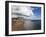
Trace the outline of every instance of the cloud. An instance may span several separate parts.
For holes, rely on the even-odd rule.
[[[14,5],[13,9],[12,13],[13,11],[13,14],[17,14],[16,13],[24,15],[29,16],[31,17],[33,14],[31,7],[27,6],[18,6],[20,7],[16,6],[16,8]],[[19,10],[18,11],[18,9],[19,9]]]

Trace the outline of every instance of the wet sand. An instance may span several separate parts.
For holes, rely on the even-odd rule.
[[[16,20],[15,18],[12,18],[12,31],[16,31],[25,30],[37,30],[41,29],[41,23],[40,22],[42,21],[38,20],[25,20],[23,21],[19,19]]]

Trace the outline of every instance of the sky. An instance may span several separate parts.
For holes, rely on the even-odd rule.
[[[34,15],[32,16],[32,20],[40,20],[41,18],[41,7],[31,7]]]
[[[38,16],[40,15],[41,17],[41,7],[30,7],[34,9],[32,10],[35,15]]]
[[[31,6],[13,6],[12,11],[13,15],[17,16],[18,17],[23,17],[23,15],[25,19],[37,20],[40,20],[41,18],[41,7]],[[25,15],[27,16],[24,16]],[[27,17],[28,16],[30,17]]]

